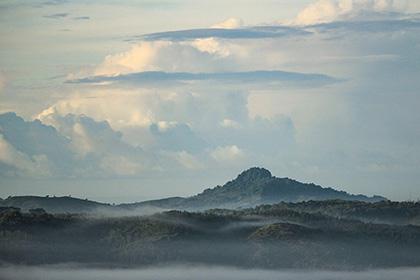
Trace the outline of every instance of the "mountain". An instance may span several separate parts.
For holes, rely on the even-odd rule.
[[[252,207],[263,204],[273,204],[281,202],[293,202],[329,200],[337,200],[371,202],[375,202],[387,200],[386,198],[379,196],[370,197],[362,195],[355,195],[329,188],[324,188],[318,185],[303,183],[287,178],[280,178],[272,176],[271,172],[266,169],[257,167],[253,167],[239,174],[236,179],[228,182],[222,186],[218,186],[204,190],[202,193],[189,197],[171,197],[162,199],[111,206],[112,205],[92,201],[68,197],[50,197],[22,196],[10,197],[0,202],[0,206],[4,206],[17,207],[27,211],[32,208],[43,208],[47,211],[53,213],[77,213],[101,211],[131,211],[138,210],[142,213],[158,212],[163,209],[184,210],[204,210],[214,208],[222,208],[231,209]]]
[[[257,167],[253,167],[239,174],[236,179],[228,182],[222,186],[216,186],[215,188],[207,189],[197,195],[185,198],[170,198],[162,200],[155,200],[125,205],[124,206],[128,208],[145,207],[156,207],[168,209],[195,209],[226,208],[230,209],[239,208],[251,207],[262,204],[272,204],[282,202],[296,202],[314,200],[330,200],[334,199],[345,200],[371,202],[377,202],[387,199],[381,196],[370,197],[363,195],[355,195],[329,188],[324,188],[318,185],[311,183],[304,183],[288,178],[280,178],[273,176],[269,170]]]

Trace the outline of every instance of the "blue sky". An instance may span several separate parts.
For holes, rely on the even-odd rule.
[[[107,201],[130,201],[173,195],[188,195],[224,182],[246,168],[257,165],[267,167],[276,175],[338,188],[354,193],[379,194],[394,199],[419,199],[420,137],[420,81],[420,3],[416,1],[366,0],[244,1],[33,1],[2,1],[0,7],[0,101],[0,196],[23,194],[68,194]]]

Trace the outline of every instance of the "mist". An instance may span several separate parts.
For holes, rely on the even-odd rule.
[[[157,279],[162,280],[168,279],[175,280],[201,279],[206,280],[221,279],[232,280],[271,279],[294,280],[331,280],[335,279],[352,280],[383,280],[406,279],[406,280],[417,279],[420,274],[420,268],[406,268],[357,271],[312,271],[290,270],[279,270],[241,269],[230,267],[208,266],[176,266],[154,267],[138,269],[130,269],[86,268],[75,265],[57,265],[55,266],[9,266],[0,268],[0,278],[7,280],[61,280],[84,279],[89,280],[100,279],[102,280],[111,279],[132,280],[130,279],[155,280]]]

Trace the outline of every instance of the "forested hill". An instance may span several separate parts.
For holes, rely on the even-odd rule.
[[[354,195],[343,191],[339,191],[332,188],[326,188],[310,183],[304,183],[288,178],[280,178],[273,176],[269,170],[263,168],[253,167],[239,174],[236,179],[228,182],[222,186],[207,189],[197,195],[186,198],[173,198],[162,200],[156,200],[126,205],[130,207],[151,206],[168,209],[200,209],[223,208],[238,208],[251,207],[262,204],[272,204],[282,202],[297,202],[313,200],[336,200],[334,199],[355,201],[376,202],[386,200],[386,198],[379,196],[370,197],[363,195]]]

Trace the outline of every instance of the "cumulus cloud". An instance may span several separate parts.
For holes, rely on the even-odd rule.
[[[223,57],[227,57],[231,54],[231,50],[224,44],[223,44],[218,40],[212,37],[208,38],[196,39],[190,44],[195,47],[202,52],[206,52],[212,54],[217,54]]]
[[[133,72],[146,71],[160,70],[158,65],[154,65],[154,61],[160,49],[169,47],[172,44],[169,42],[158,41],[156,42],[143,42],[138,44],[134,46],[128,51],[121,53],[113,55],[109,55],[104,59],[103,63],[96,68],[93,75],[114,75]]]
[[[227,59],[228,53],[217,43],[209,41],[181,42],[177,42],[159,40],[155,41],[144,41],[135,45],[129,50],[125,52],[107,56],[102,63],[93,70],[93,76],[112,76],[136,72],[151,71],[185,72],[212,71],[234,69],[232,63]],[[74,77],[70,75],[71,80]]]
[[[93,176],[138,175],[145,170],[153,170],[155,165],[153,156],[147,154],[138,147],[134,147],[124,142],[121,138],[121,133],[115,131],[104,121],[98,122],[86,116],[70,114],[63,116],[52,114],[44,116],[44,121],[54,126],[45,125],[38,120],[32,121],[25,121],[14,114],[9,113],[0,115],[1,147],[1,162],[19,172],[14,172],[16,176],[36,175],[43,176],[57,176],[72,177],[76,176],[89,177]],[[6,174],[13,175],[9,169],[4,166],[0,171]]]
[[[67,166],[65,173],[54,170],[53,174],[67,174],[67,176],[136,176],[149,172],[175,170],[194,170],[210,167],[217,162],[219,166],[245,163],[248,154],[255,156],[261,156],[278,153],[279,149],[289,149],[289,145],[294,133],[287,118],[281,118],[277,121],[258,118],[250,119],[247,104],[247,93],[223,93],[213,94],[203,93],[136,91],[130,89],[126,91],[110,89],[97,91],[84,95],[76,94],[60,101],[45,110],[36,117],[42,121],[24,122],[31,126],[35,123],[46,129],[53,131],[55,136],[63,142],[61,148],[54,149],[61,158],[56,157],[54,152],[46,153],[49,161]],[[38,138],[40,133],[28,135],[23,148],[27,150],[31,142]],[[8,127],[15,127],[20,131],[28,129],[21,124],[13,125],[15,117],[5,122]],[[48,146],[58,146],[52,138],[47,138]],[[8,137],[13,134],[9,130]]]
[[[5,140],[16,150],[25,155],[29,159],[41,159],[45,157],[50,161],[54,163],[50,167],[52,173],[59,173],[66,174],[72,170],[73,157],[68,146],[69,142],[66,138],[59,134],[53,127],[44,125],[39,121],[26,121],[19,117],[13,113],[6,113],[1,115],[0,116],[0,130]]]
[[[112,128],[122,132],[133,127],[144,127],[150,132],[149,127],[155,125],[157,129],[155,135],[161,135],[167,133],[173,133],[173,128],[178,127],[188,131],[188,127],[196,129],[218,126],[219,122],[226,118],[237,120],[247,118],[246,95],[239,93],[222,92],[215,94],[203,92],[189,92],[166,89],[159,90],[125,89],[106,88],[101,90],[91,89],[82,94],[74,94],[60,100],[43,111],[36,117],[41,120],[53,124],[49,119],[48,115],[55,114],[63,116],[70,114],[89,116],[98,120],[106,120]],[[185,127],[181,124],[189,124]]]
[[[235,29],[239,28],[243,26],[243,20],[239,18],[233,18],[233,17],[227,19],[212,26],[211,26],[212,28],[231,29]]]
[[[379,15],[396,11],[396,7],[393,0],[321,0],[309,5],[300,12],[292,23],[299,25],[307,25],[330,22],[342,20],[360,19],[367,20],[371,20],[373,15]]]

